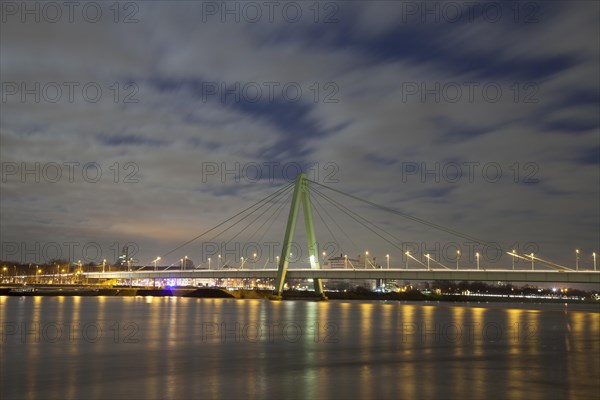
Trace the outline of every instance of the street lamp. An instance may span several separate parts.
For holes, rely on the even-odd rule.
[[[208,268],[210,271],[211,267],[211,259],[209,256],[208,261]]]
[[[218,269],[220,269],[221,265],[221,254],[219,254],[218,257]]]
[[[460,250],[457,250],[456,266],[457,271],[459,268],[459,261],[461,253]]]
[[[243,269],[244,263],[244,258],[243,256],[239,259],[241,259],[241,268],[239,269]]]
[[[515,267],[515,259],[516,253],[515,255],[515,250],[513,249],[511,253],[512,259],[512,268],[514,271]]]
[[[348,256],[346,253],[344,256],[344,265],[347,270],[348,264]]]
[[[576,249],[576,271],[578,271],[579,259],[579,249]]]
[[[280,256],[276,256],[276,258],[277,268],[279,266]]]
[[[106,259],[104,259],[102,265],[102,272],[104,273],[105,271]]]
[[[594,272],[595,271],[597,271],[596,257],[596,253],[594,252],[592,253],[593,259]]]
[[[425,254],[425,255],[427,259],[427,269],[430,270],[430,254],[429,253]]]
[[[391,268],[390,267],[390,255],[388,254],[386,254],[386,257],[387,269]]]
[[[533,251],[530,255],[532,264],[532,270],[534,270],[534,255]]]
[[[477,269],[478,271],[480,268],[480,256],[479,252],[476,252]]]
[[[364,267],[366,270],[367,266],[367,261],[369,252],[367,251],[365,251],[365,256]]]
[[[406,257],[407,255],[406,260],[406,269],[408,269],[408,263],[410,255],[410,253],[411,252],[407,251],[405,253]]]
[[[154,266],[154,270],[157,271],[157,263],[161,258],[162,257],[157,257],[154,261],[153,259]]]

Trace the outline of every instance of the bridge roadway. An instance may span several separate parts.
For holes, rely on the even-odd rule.
[[[456,270],[398,269],[288,269],[285,279],[306,279],[310,278],[333,279],[356,279],[421,280],[478,281],[489,281],[571,283],[593,283],[600,284],[600,272],[590,271],[558,271],[540,270],[536,271],[526,270],[463,270]],[[95,279],[173,279],[194,278],[199,279],[224,278],[239,279],[245,278],[254,279],[261,279],[276,278],[277,269],[218,269],[212,270],[196,269],[191,270],[112,272],[83,272],[84,277]]]

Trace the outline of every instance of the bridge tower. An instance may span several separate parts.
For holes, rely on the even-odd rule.
[[[300,205],[302,202],[302,207],[306,232],[308,243],[309,257],[311,269],[320,269],[318,250],[314,227],[311,203],[307,177],[303,173],[296,176],[294,191],[291,204],[283,243],[281,253],[275,285],[274,296],[281,297],[289,262],[291,246],[294,236]],[[325,300],[328,298],[324,295],[321,279],[314,279],[314,288],[315,292],[321,299]]]

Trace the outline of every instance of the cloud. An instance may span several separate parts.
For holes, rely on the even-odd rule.
[[[2,178],[2,241],[24,243],[78,240],[140,244],[140,260],[150,260],[262,198],[293,178],[300,164],[316,181],[501,244],[539,242],[544,253],[566,263],[574,245],[593,251],[598,242],[598,100],[598,3],[590,2],[539,4],[537,23],[515,22],[511,14],[494,23],[477,12],[474,20],[424,20],[404,3],[336,3],[328,23],[307,9],[298,23],[281,18],[250,23],[241,15],[239,23],[206,13],[201,2],[171,4],[140,2],[135,24],[116,23],[108,17],[94,24],[82,20],[38,23],[12,18],[2,25],[0,66],[3,82],[0,134],[3,171],[16,165],[19,172]],[[364,214],[401,232],[410,231],[425,241],[452,240],[388,218],[367,209]],[[357,230],[355,242],[369,242],[381,252],[390,251],[367,231]],[[63,178],[53,184],[42,170],[53,162],[62,166]],[[96,183],[81,173],[87,163],[97,163],[103,175]],[[21,169],[33,167],[39,162],[41,183],[21,178]],[[78,163],[73,183],[64,177],[69,170],[65,163]],[[446,174],[460,166],[462,177],[456,181]],[[356,224],[342,214],[339,223]],[[201,259],[198,246],[189,251]],[[34,93],[24,94],[22,84]],[[499,166],[502,177],[494,181]]]

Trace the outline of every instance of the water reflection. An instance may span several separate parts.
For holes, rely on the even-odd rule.
[[[0,361],[2,399],[19,398],[94,399],[181,398],[245,398],[249,397],[314,398],[479,398],[499,396],[517,399],[540,399],[560,397],[591,397],[599,391],[600,314],[596,308],[574,310],[568,307],[534,305],[532,309],[496,306],[359,302],[275,302],[256,300],[158,298],[0,297],[3,340]]]

